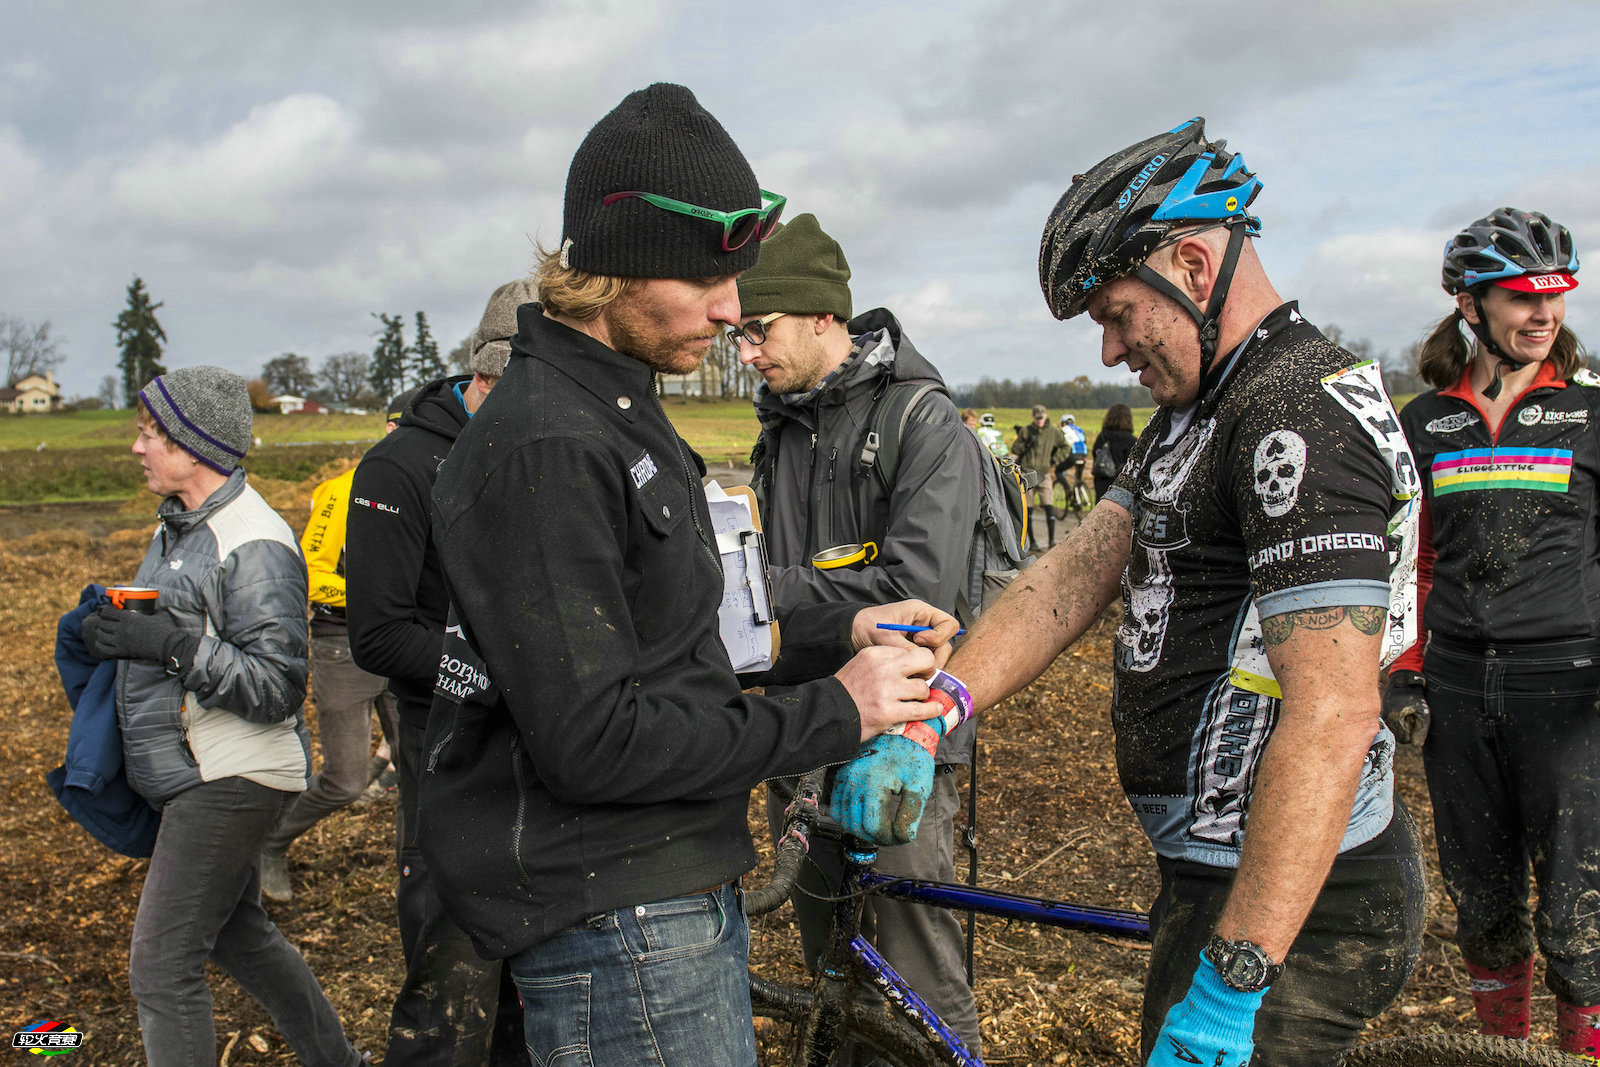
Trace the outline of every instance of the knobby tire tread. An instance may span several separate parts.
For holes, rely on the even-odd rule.
[[[1576,1067],[1581,1062],[1553,1048],[1509,1039],[1460,1034],[1433,1034],[1414,1037],[1388,1039],[1359,1045],[1347,1052],[1342,1061],[1342,1067]]]
[[[878,1012],[857,1004],[851,1007],[844,1025],[846,1039],[853,1039],[869,1048],[894,1067],[946,1067],[947,1061],[936,1053],[921,1030],[908,1021],[885,1010]],[[756,1016],[776,1019],[795,1027],[796,1038],[809,1011],[810,993],[797,987],[768,981],[751,975],[752,1008]],[[785,1067],[804,1063],[792,1042],[786,1052],[790,1058]]]

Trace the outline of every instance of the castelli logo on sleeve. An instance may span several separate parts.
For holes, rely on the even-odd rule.
[[[1143,188],[1161,165],[1166,162],[1167,157],[1161,153],[1151,159],[1139,172],[1120,195],[1117,202],[1119,209],[1126,209],[1131,202],[1133,196]]]

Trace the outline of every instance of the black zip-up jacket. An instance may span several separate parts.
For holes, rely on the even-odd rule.
[[[648,367],[523,305],[507,371],[457,442],[435,486],[434,536],[457,620],[492,681],[480,698],[456,703],[443,688],[430,717],[420,840],[447,910],[488,959],[524,950],[595,913],[685,895],[737,878],[756,863],[746,819],[748,791],[760,781],[850,759],[859,747],[860,718],[843,685],[831,676],[796,688],[744,694],[720,640],[717,613],[724,583],[700,479],[705,467],[674,431],[656,397]],[[783,657],[818,649],[810,667],[835,655],[857,607],[826,604],[815,627],[786,619]]]
[[[449,604],[431,534],[431,494],[439,469],[469,417],[454,388],[472,378],[458,375],[428,384],[411,400],[395,429],[372,447],[359,462],[352,485],[346,539],[346,590],[349,637],[353,659],[365,671],[388,679],[402,719],[421,727],[431,704]]]
[[[1424,630],[1463,643],[1545,642],[1600,636],[1600,509],[1597,505],[1597,476],[1600,472],[1600,377],[1585,369],[1562,382],[1546,364],[1529,388],[1512,403],[1499,427],[1492,427],[1474,402],[1467,373],[1454,386],[1418,395],[1399,416],[1423,480],[1424,496],[1418,555],[1419,606]],[[1392,668],[1421,671],[1424,642],[1418,641]]]

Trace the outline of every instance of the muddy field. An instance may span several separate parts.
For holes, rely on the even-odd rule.
[[[151,529],[148,497],[122,508],[59,509],[39,514],[0,508],[0,716],[5,758],[0,774],[0,1024],[6,1034],[41,1019],[64,1021],[88,1035],[73,1063],[128,1064],[143,1062],[133,1004],[127,989],[127,943],[146,865],[104,849],[63,814],[43,780],[62,759],[70,714],[51,662],[55,623],[89,581],[125,580],[133,574]],[[1126,908],[1149,908],[1158,885],[1147,845],[1116,787],[1109,720],[1109,619],[1032,686],[986,717],[980,736],[980,882],[1008,890]],[[980,919],[977,934],[977,991],[987,1062],[998,1064],[1127,1064],[1134,1061],[1145,950],[1137,944]],[[273,918],[306,956],[358,1045],[382,1057],[390,1001],[402,971],[393,920],[392,801],[378,801],[327,820],[298,841],[290,855],[296,900],[272,909]],[[1430,883],[1430,919],[1424,959],[1406,992],[1374,1027],[1382,1035],[1470,1028],[1470,1005],[1458,955],[1450,942],[1454,918],[1434,876]],[[295,1062],[263,1011],[224,975],[213,974],[223,1064],[283,1064]],[[798,940],[784,912],[756,921],[751,958],[768,975],[798,973]],[[1419,758],[1407,749],[1398,759],[1402,787],[1432,852],[1431,825]],[[297,530],[303,523],[312,482],[262,484],[263,492]],[[1542,989],[1535,1006],[1537,1040],[1550,1041],[1552,1004]],[[764,838],[764,813],[753,802],[750,825]],[[784,1035],[763,1027],[763,1044],[775,1047]]]

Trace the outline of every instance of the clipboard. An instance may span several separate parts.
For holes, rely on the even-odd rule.
[[[780,636],[770,583],[764,533],[755,494],[748,486],[722,487],[714,480],[704,487],[724,576],[723,598],[719,610],[719,633],[734,668],[738,673],[768,670],[779,656]]]

